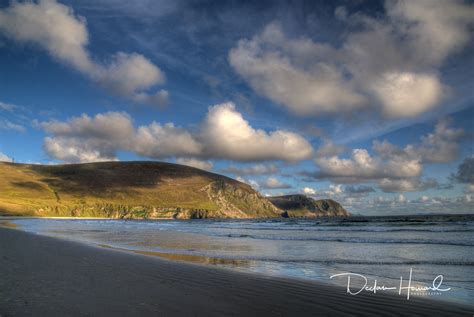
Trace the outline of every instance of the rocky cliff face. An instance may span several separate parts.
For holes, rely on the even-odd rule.
[[[287,195],[285,196],[268,197],[269,201],[273,203],[275,206],[284,211],[282,215],[285,217],[316,217],[331,216],[345,217],[350,215],[339,203],[331,199],[327,199],[315,200],[304,195]]]
[[[245,184],[238,185],[219,180],[209,183],[200,190],[206,192],[209,199],[217,206],[217,210],[203,210],[199,211],[187,210],[177,213],[174,217],[179,219],[198,218],[256,218],[277,217],[281,216],[282,211],[276,207],[269,201],[263,197],[249,186]]]
[[[282,212],[250,186],[227,177],[186,166],[159,162],[104,162],[98,163],[45,166],[20,164],[0,163],[0,187],[5,190],[0,191],[0,214],[42,216],[104,217],[129,219],[144,218],[176,218],[180,219],[199,218],[243,218],[280,217]]]
[[[315,200],[302,195],[295,195],[266,198],[262,196],[249,185],[224,176],[183,165],[147,161],[145,162],[107,162],[83,164],[53,165],[48,166],[5,163],[0,163],[0,215],[99,217],[130,219],[157,218],[195,219],[204,218],[242,218],[295,217],[348,216],[347,211],[331,199]]]

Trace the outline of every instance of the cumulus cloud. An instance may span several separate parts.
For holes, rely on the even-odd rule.
[[[163,124],[155,122],[135,128],[131,118],[128,114],[121,112],[109,112],[90,117],[86,115],[76,117],[64,122],[45,122],[38,124],[50,135],[45,138],[44,147],[46,151],[51,157],[68,162],[82,162],[112,160],[116,159],[117,151],[129,151],[145,157],[155,158],[206,159],[212,158],[239,161],[257,161],[272,160],[293,161],[305,159],[310,156],[313,150],[310,144],[300,135],[284,130],[276,130],[269,133],[265,131],[253,129],[231,103],[227,103],[210,107],[206,119],[199,125],[199,129],[192,130],[177,126],[172,123]]]
[[[209,161],[201,160],[190,158],[178,158],[176,161],[176,163],[193,167],[204,170],[211,171],[213,167],[213,163]]]
[[[421,180],[424,163],[444,163],[457,159],[459,143],[464,134],[463,130],[450,127],[450,120],[442,119],[436,124],[434,132],[421,137],[420,142],[416,144],[409,144],[402,148],[387,141],[373,141],[373,155],[365,149],[353,149],[349,158],[344,158],[337,155],[317,156],[315,162],[319,168],[318,172],[308,175],[320,179],[328,179],[340,183],[351,183],[378,182],[379,188],[387,192],[401,192],[421,190],[440,187],[438,183],[432,179]]]
[[[383,159],[387,160],[393,158],[410,159],[416,159],[424,163],[444,163],[449,162],[457,158],[459,153],[459,142],[464,137],[465,133],[463,129],[450,127],[452,121],[446,118],[441,120],[436,124],[434,132],[421,137],[420,142],[416,144],[408,144],[403,149],[386,141],[374,141],[373,146],[374,151]]]
[[[418,178],[394,179],[384,178],[378,182],[379,188],[385,192],[410,192],[430,189],[440,187],[437,181],[433,179],[422,180]]]
[[[186,129],[176,126],[172,123],[168,123],[163,125],[154,122],[149,125],[139,127],[134,137],[135,143],[131,149],[138,154],[142,156],[156,158],[179,156],[198,156],[202,154],[203,145],[188,131]]]
[[[317,149],[316,153],[316,157],[328,157],[342,154],[345,150],[345,146],[337,144],[336,144],[331,140],[326,139],[322,145]]]
[[[258,190],[260,189],[260,184],[255,180],[249,179],[245,179],[239,176],[236,179],[241,182],[250,185],[253,189]]]
[[[457,173],[453,175],[454,179],[461,183],[471,184],[474,189],[474,157],[468,157],[463,160],[463,161],[458,167]]]
[[[333,196],[340,195],[344,193],[344,189],[341,184],[336,184],[338,185],[331,184],[329,187],[329,189],[324,191],[325,194],[331,196],[331,197]]]
[[[308,195],[314,195],[318,192],[314,189],[309,187],[304,187],[301,191],[303,194]]]
[[[415,116],[428,110],[441,99],[443,91],[443,87],[437,75],[433,74],[419,74],[408,72],[388,72],[381,75],[379,79],[374,81],[371,87],[375,95],[384,107],[383,108],[384,113],[390,117],[410,117]]]
[[[472,184],[470,184],[466,185],[466,187],[465,192],[468,193],[474,193],[474,183]]]
[[[304,138],[297,134],[286,130],[278,130],[268,133],[265,130],[255,129],[237,112],[233,103],[226,103],[218,105],[209,108],[208,114],[201,128],[201,137],[205,142],[206,151],[216,157],[227,159],[243,161],[281,160],[290,161],[297,161],[309,158],[313,151],[312,146]]]
[[[47,154],[53,158],[67,162],[86,162],[116,160],[116,154],[118,150],[130,148],[133,144],[133,139],[135,132],[131,119],[126,113],[118,112],[108,112],[103,114],[99,114],[92,118],[86,115],[73,118],[66,122],[60,122],[54,121],[41,123],[40,126],[53,137],[46,137],[44,141],[44,148]]]
[[[429,201],[429,197],[425,195],[423,195],[423,196],[419,198],[420,202],[428,202]]]
[[[250,166],[244,167],[237,167],[232,165],[226,168],[221,170],[222,173],[228,173],[236,175],[258,175],[273,174],[278,173],[278,168],[273,164],[255,164]]]
[[[366,149],[354,149],[350,158],[344,159],[337,156],[317,158],[315,161],[321,171],[316,175],[320,178],[336,179],[341,182],[359,182],[365,180],[369,180],[380,179],[385,177],[394,178],[401,178],[416,177],[420,175],[422,171],[422,165],[419,160],[413,159],[394,158],[393,160],[385,161],[378,157],[371,156]]]
[[[68,65],[117,94],[127,97],[138,103],[146,103],[156,105],[161,105],[166,102],[168,96],[166,91],[150,92],[153,87],[164,83],[166,77],[160,69],[144,56],[137,53],[130,53],[118,52],[102,64],[93,60],[87,48],[89,37],[86,21],[83,17],[76,15],[70,7],[59,3],[54,0],[41,0],[37,3],[29,2],[20,3],[15,1],[7,8],[0,10],[0,31],[13,40],[24,43],[32,43],[41,47],[56,59]]]
[[[399,1],[386,1],[384,17],[373,18],[358,12],[351,16],[343,6],[336,9],[335,14],[338,19],[351,25],[354,31],[347,33],[338,47],[322,42],[317,42],[307,37],[289,38],[278,23],[272,23],[251,39],[241,39],[229,53],[229,63],[240,76],[259,94],[285,106],[294,113],[302,115],[325,113],[349,112],[362,107],[375,108],[384,115],[391,118],[412,117],[427,111],[438,105],[446,94],[447,87],[442,83],[440,69],[446,58],[462,49],[468,42],[471,36],[471,26],[474,20],[474,5],[460,1]]]
[[[422,137],[421,140],[421,144],[417,146],[407,146],[405,151],[414,155],[418,155],[424,162],[433,163],[446,163],[456,159],[459,153],[459,141],[464,137],[465,133],[463,129],[450,127],[452,120],[446,118],[439,121],[436,126],[434,132]]]
[[[12,162],[12,158],[11,158],[5,154],[1,152],[0,153],[0,162]]]
[[[331,63],[324,63],[324,57],[330,56],[333,49],[323,44],[314,43],[309,39],[301,39],[293,40],[286,38],[279,24],[269,24],[262,33],[255,36],[251,40],[243,39],[229,52],[229,61],[231,65],[242,78],[246,80],[256,92],[278,103],[285,105],[292,111],[301,115],[311,114],[319,112],[331,112],[359,107],[365,103],[364,96],[355,92],[353,84],[346,81],[340,69]],[[315,62],[310,62],[314,56]]]
[[[413,200],[408,200],[405,196],[383,197],[377,197],[373,199],[364,201],[357,201],[352,205],[352,209],[360,211],[365,213],[369,212],[372,214],[388,214],[392,215],[397,214],[412,214],[414,210],[421,213],[432,213],[437,212],[445,214],[448,213],[458,214],[461,212],[469,212],[474,206],[474,201],[469,199],[468,194],[463,196],[453,197],[433,197],[423,196],[419,199]]]
[[[291,185],[280,181],[280,180],[274,177],[269,177],[264,181],[260,183],[260,188],[269,189],[288,189],[292,187]]]

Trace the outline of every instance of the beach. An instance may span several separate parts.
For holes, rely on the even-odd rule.
[[[239,272],[221,268],[170,261],[165,259],[98,247],[81,243],[37,235],[10,228],[0,228],[0,316],[129,316],[133,315],[148,316],[249,316],[351,315],[356,316],[404,315],[471,316],[474,309],[461,305],[413,297],[408,301],[403,297],[382,294],[362,293],[356,296],[347,295],[345,288],[326,285],[322,283]]]

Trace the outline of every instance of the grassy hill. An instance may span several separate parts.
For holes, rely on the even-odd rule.
[[[248,185],[226,177],[190,167],[175,164],[158,162],[103,162],[99,163],[60,165],[36,165],[0,163],[0,215],[61,216],[128,218],[222,218],[274,217],[279,217],[282,212]]]
[[[287,195],[283,196],[277,196],[267,198],[276,206],[285,211],[285,216],[292,217],[307,217],[338,216],[349,216],[350,214],[337,202],[331,199],[325,199],[315,200],[304,195]]]

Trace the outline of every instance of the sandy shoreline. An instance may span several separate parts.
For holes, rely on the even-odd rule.
[[[0,316],[44,316],[48,315],[91,316],[128,316],[132,315],[149,316],[222,316],[233,315],[237,316],[268,315],[276,316],[357,315],[362,316],[379,315],[473,316],[474,308],[458,306],[454,304],[432,301],[421,298],[406,299],[382,294],[347,295],[344,289],[317,283],[234,272],[229,270],[175,262],[147,256],[130,254],[32,234],[13,229],[0,228]]]

